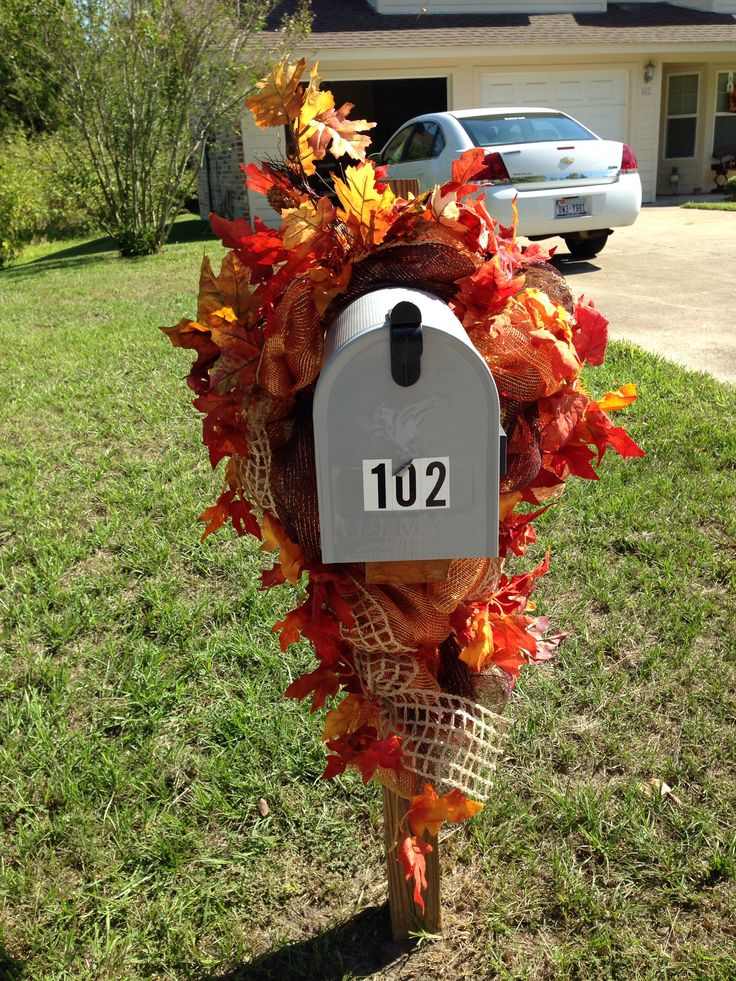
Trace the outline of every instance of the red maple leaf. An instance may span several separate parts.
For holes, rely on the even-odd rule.
[[[523,612],[526,608],[529,597],[536,585],[536,581],[549,570],[550,562],[550,553],[548,552],[542,562],[529,572],[510,577],[502,576],[499,585],[498,590],[494,593],[493,600],[505,613]]]
[[[536,541],[536,531],[531,523],[548,509],[549,505],[533,512],[521,513],[512,513],[500,524],[499,555],[503,557],[512,552],[519,556],[523,555],[528,547]]]
[[[239,496],[239,492],[233,489],[226,489],[218,498],[215,504],[205,510],[197,519],[207,524],[200,540],[203,541],[211,534],[218,530],[225,522],[229,518],[236,532],[240,536],[249,533],[260,539],[260,528],[252,512],[250,504]]]
[[[243,406],[235,391],[223,395],[210,390],[194,400],[193,404],[199,411],[205,413],[203,421],[203,442],[208,447],[211,465],[214,469],[224,457],[235,454],[245,456],[248,452],[248,444],[245,432],[245,423],[242,416]]]
[[[552,472],[563,479],[569,475],[578,476],[587,479],[598,480],[599,476],[591,465],[591,461],[595,454],[587,445],[571,441],[549,456],[549,460],[545,454],[545,460]]]
[[[330,779],[341,773],[350,765],[358,768],[365,784],[371,779],[379,767],[398,771],[401,766],[401,740],[396,734],[380,740],[375,727],[365,724],[353,732],[335,739],[328,740],[326,744],[331,754],[327,758],[327,762],[323,778]]]
[[[310,710],[315,711],[324,705],[327,698],[337,693],[340,685],[340,679],[336,673],[322,666],[313,671],[298,678],[289,685],[284,693],[286,698],[303,699],[312,694],[312,699]]]
[[[518,675],[521,667],[529,661],[534,656],[536,649],[536,639],[526,631],[526,625],[530,622],[530,618],[520,615],[509,615],[504,613],[500,615],[493,614],[489,617],[493,636],[493,651],[491,662],[499,666],[515,679]]]
[[[580,360],[593,365],[601,365],[604,361],[608,337],[608,321],[597,309],[592,300],[587,300],[581,296],[574,310],[576,324],[573,330],[573,343]]]

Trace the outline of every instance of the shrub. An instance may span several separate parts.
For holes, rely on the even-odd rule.
[[[736,200],[736,175],[729,177],[724,187],[724,191],[729,199]]]
[[[17,257],[24,245],[35,237],[43,225],[45,217],[45,197],[42,179],[34,165],[31,143],[21,132],[11,132],[4,137],[0,146],[0,267],[7,264]]]
[[[94,190],[90,185],[89,173],[81,166],[72,167],[67,163],[68,154],[64,152],[64,141],[71,138],[61,133],[48,136],[29,137],[19,130],[5,134],[0,143],[0,267],[12,262],[29,242],[44,238],[57,238],[83,234],[93,227],[87,205]]]

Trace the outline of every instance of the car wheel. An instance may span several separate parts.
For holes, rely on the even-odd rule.
[[[609,232],[591,234],[585,237],[569,235],[564,238],[566,244],[572,258],[580,260],[592,259],[604,248],[610,234]]]

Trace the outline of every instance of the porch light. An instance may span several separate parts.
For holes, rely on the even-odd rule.
[[[644,71],[643,76],[645,83],[650,83],[654,78],[656,70],[656,66],[654,62],[650,59],[644,67]]]

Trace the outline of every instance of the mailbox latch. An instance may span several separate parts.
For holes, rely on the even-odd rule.
[[[420,377],[423,346],[421,311],[414,303],[407,301],[400,301],[393,308],[390,314],[390,357],[392,378],[399,386],[406,387],[414,385]]]

